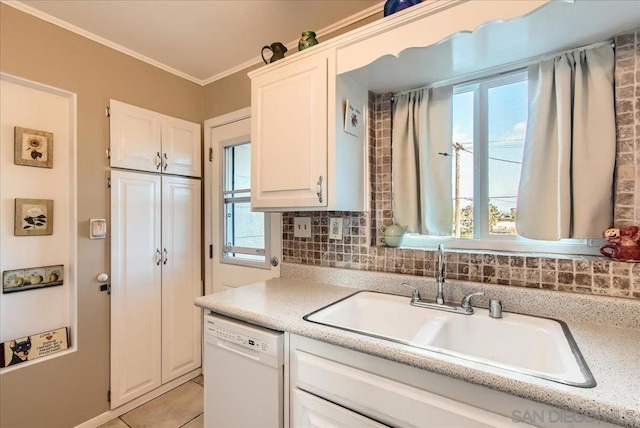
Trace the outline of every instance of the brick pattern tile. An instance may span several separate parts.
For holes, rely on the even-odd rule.
[[[382,247],[381,225],[392,225],[391,148],[391,94],[375,94],[369,93],[369,169],[371,205],[369,213],[343,212],[292,212],[283,214],[283,260],[287,262],[434,277],[435,273],[435,251]],[[600,257],[531,255],[484,251],[451,251],[446,254],[446,278],[505,285],[640,299],[640,264],[621,263]],[[636,188],[640,188],[640,31],[616,37],[616,104],[617,150],[615,205],[615,226],[622,227],[640,223],[640,197],[636,197]],[[312,220],[312,238],[293,238],[293,219],[297,216],[310,216]],[[329,240],[328,223],[333,216],[343,220],[343,240]]]
[[[617,146],[616,172],[615,176],[616,184],[614,222],[617,227],[624,227],[640,223],[640,197],[636,197],[636,189],[640,188],[640,176],[639,172],[640,164],[640,135],[640,31],[616,36],[615,83]]]

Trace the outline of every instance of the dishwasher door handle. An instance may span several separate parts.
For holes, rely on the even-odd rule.
[[[217,337],[217,341],[216,346],[234,353],[246,358],[248,358],[256,361],[260,361],[259,354],[258,352],[240,346],[234,343],[221,338]]]

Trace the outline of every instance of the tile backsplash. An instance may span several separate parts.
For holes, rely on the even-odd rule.
[[[391,181],[391,94],[369,94],[369,145],[370,211],[365,213],[347,212],[291,212],[283,214],[283,258],[285,262],[433,277],[435,273],[435,252],[428,250],[388,248],[381,246],[381,225],[392,225]],[[595,256],[569,256],[452,250],[445,255],[447,278],[496,284],[630,298],[640,298],[640,264],[622,263]],[[616,102],[617,152],[614,225],[622,227],[640,223],[640,196],[636,196],[636,187],[640,188],[640,30],[616,37]],[[298,216],[310,216],[312,220],[312,238],[293,238],[293,219]],[[343,240],[329,239],[329,219],[337,217],[343,220]]]

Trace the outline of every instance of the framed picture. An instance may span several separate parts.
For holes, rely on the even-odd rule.
[[[14,164],[19,165],[50,168],[53,168],[53,133],[25,128],[15,126],[14,129]]]
[[[64,265],[55,265],[53,266],[39,267],[4,271],[2,277],[3,293],[8,293],[35,289],[53,286],[63,285],[64,279]]]
[[[67,327],[63,327],[58,329],[16,339],[0,344],[0,367],[6,367],[22,363],[62,351],[69,348],[69,336]]]
[[[53,204],[53,200],[41,199],[15,199],[15,209],[14,236],[28,236],[53,235],[53,223],[54,217]]]
[[[345,106],[345,116],[344,131],[349,134],[359,137],[362,135],[363,123],[362,113],[361,109],[353,105],[346,99]]]

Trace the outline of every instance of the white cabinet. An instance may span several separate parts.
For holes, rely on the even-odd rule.
[[[201,223],[200,219],[201,209],[200,181],[181,177],[162,176],[162,249],[163,253],[162,270],[162,384],[201,367],[201,310],[193,305],[195,298],[202,295],[201,272]]]
[[[346,426],[378,426],[369,424],[376,422],[395,427],[511,427],[517,425],[525,428],[531,426],[526,421],[542,427],[567,428],[572,427],[575,420],[583,420],[583,416],[470,383],[340,347],[291,334],[289,342],[289,379],[290,415],[292,427],[343,426],[345,420],[340,417],[363,417]],[[522,418],[523,414],[536,414],[537,418]],[[613,426],[604,422],[598,422],[603,426]]]
[[[114,408],[148,392],[169,381],[201,366],[201,310],[193,305],[193,300],[201,294],[200,265],[200,181],[191,179],[120,171],[111,171],[111,265],[112,280],[111,297],[111,406]]]
[[[201,128],[199,124],[175,118],[110,99],[110,166],[114,167],[145,171],[197,177],[201,177]]]
[[[296,427],[317,428],[383,428],[385,426],[363,416],[298,389],[292,392],[291,398],[292,426]]]
[[[283,69],[257,77],[252,83],[252,205],[254,209],[274,207],[327,207],[326,189],[327,165],[327,58],[323,55],[317,55],[297,62]]]
[[[364,150],[366,138],[366,124],[362,124],[362,134],[346,150],[339,145],[336,127],[338,122],[338,132],[342,135],[342,119],[336,119],[335,113],[336,98],[335,51],[330,50],[304,56],[283,66],[267,67],[251,73],[252,83],[252,186],[251,200],[252,209],[262,211],[319,210],[363,211],[365,207],[364,178]],[[366,100],[366,92],[357,94],[359,99]],[[338,103],[340,107],[346,99],[341,99]],[[353,197],[354,188],[358,195]]]

